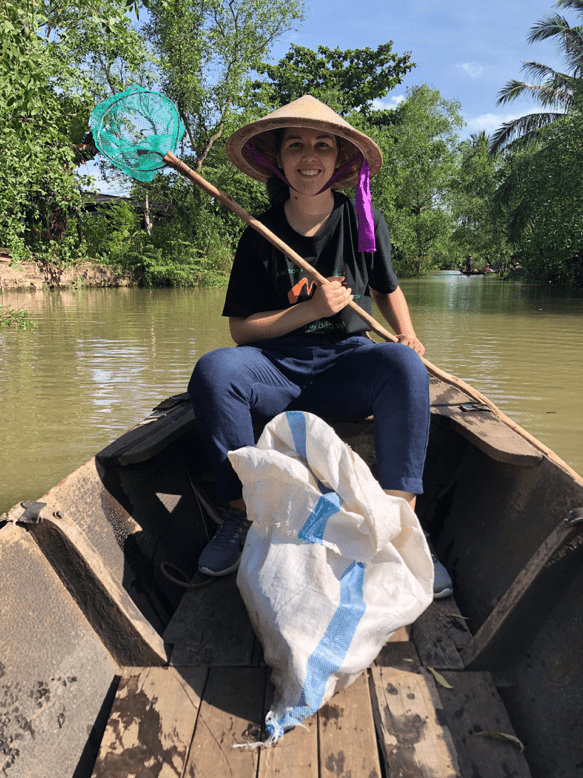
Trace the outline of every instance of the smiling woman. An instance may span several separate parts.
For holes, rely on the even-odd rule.
[[[373,415],[381,487],[390,494],[405,498],[412,508],[422,489],[422,475],[428,437],[429,411],[428,377],[420,357],[425,349],[416,336],[403,293],[391,264],[391,240],[383,215],[372,207],[369,181],[383,163],[377,144],[313,96],[306,95],[239,130],[227,142],[227,156],[237,167],[254,178],[267,181],[274,177],[282,181],[281,200],[257,219],[304,260],[299,269],[291,266],[289,254],[254,229],[246,229],[236,251],[223,315],[229,317],[230,331],[239,348],[221,348],[204,355],[197,363],[189,387],[201,436],[217,479],[219,498],[227,510],[221,533],[211,541],[199,558],[199,569],[207,575],[224,576],[238,566],[242,542],[249,526],[241,485],[227,453],[254,444],[253,421],[272,419],[283,411],[300,410],[319,415],[354,418]],[[367,326],[352,310],[355,297],[367,313],[371,312],[373,295],[381,313],[397,335],[397,342],[375,343],[366,337]],[[358,183],[356,202],[334,191]],[[315,285],[307,282],[312,270],[319,272]]]

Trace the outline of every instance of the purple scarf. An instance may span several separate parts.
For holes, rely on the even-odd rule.
[[[358,235],[359,251],[366,252],[376,252],[376,246],[370,187],[370,171],[369,166],[361,153],[334,174],[331,178],[317,194],[321,193],[330,188],[337,179],[356,162],[361,161],[358,184],[356,191],[356,203],[358,218]],[[250,158],[259,165],[265,165],[283,181],[288,187],[293,188],[281,171],[254,147],[248,140],[244,147]]]

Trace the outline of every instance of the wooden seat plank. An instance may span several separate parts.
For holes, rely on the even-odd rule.
[[[265,668],[217,668],[211,668],[199,713],[184,778],[253,778],[257,774],[259,749],[234,748],[235,745],[254,743],[260,740],[267,672]]]
[[[478,775],[482,778],[532,778],[525,756],[514,743],[485,733],[499,733],[516,737],[506,710],[488,672],[444,671],[442,675],[452,688],[437,687],[442,702],[444,714],[453,738],[458,753],[460,768],[464,776]]]
[[[206,668],[186,668],[179,671],[170,667],[133,668],[124,669],[93,773],[91,778],[175,778],[182,775],[190,746],[207,672]]]
[[[481,406],[455,387],[444,383],[435,378],[431,378],[430,385],[431,413],[452,426],[464,437],[482,451],[495,460],[507,463],[529,467],[535,466],[541,461],[543,454],[524,438],[500,420],[496,418],[490,409]],[[461,406],[469,403],[475,406],[475,410],[463,411]]]
[[[218,578],[204,588],[187,590],[177,610],[165,631],[163,637],[168,644],[174,644],[169,662],[175,666],[247,666],[252,663],[253,649],[255,637],[246,609],[236,584],[236,574]]]
[[[385,654],[385,661],[392,661],[392,666],[375,666],[371,669],[374,718],[385,763],[386,774],[411,778],[459,778],[466,773],[460,772],[456,751],[451,733],[445,724],[440,699],[432,679],[420,666],[412,645],[408,643],[387,644],[388,650]]]
[[[105,466],[123,466],[140,463],[148,460],[161,451],[186,432],[194,428],[196,424],[193,409],[187,394],[172,397],[159,404],[149,416],[98,453],[95,457]]]
[[[274,746],[270,748],[265,748],[260,751],[259,760],[258,778],[319,778],[318,763],[318,726],[317,715],[313,715],[299,726],[287,732],[281,740]],[[264,717],[269,710],[273,699],[274,689],[273,684],[268,680],[266,687]]]
[[[381,778],[381,771],[376,740],[367,670],[364,671],[353,684],[334,695],[330,701],[319,710],[318,715],[320,776],[325,777],[332,775],[338,778],[349,778],[359,776],[370,778]]]

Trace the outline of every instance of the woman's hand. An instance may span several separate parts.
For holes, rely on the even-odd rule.
[[[398,342],[403,344],[413,349],[419,356],[423,356],[425,352],[425,348],[416,336],[412,335],[402,334],[397,335]]]
[[[344,276],[334,276],[327,279],[328,283],[324,285],[318,285],[314,294],[308,302],[311,306],[314,314],[314,320],[334,315],[340,311],[353,299],[352,290],[343,284],[344,280]]]

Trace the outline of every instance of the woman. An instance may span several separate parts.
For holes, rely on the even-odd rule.
[[[227,156],[243,172],[266,183],[272,207],[258,219],[327,278],[329,283],[319,286],[251,227],[243,233],[235,257],[223,313],[228,318],[235,346],[210,352],[199,359],[189,386],[200,432],[217,477],[220,500],[228,503],[223,524],[199,558],[199,570],[210,575],[224,575],[237,569],[248,526],[240,483],[227,458],[227,451],[254,444],[252,421],[267,421],[285,410],[298,409],[322,416],[361,418],[374,414],[375,447],[381,485],[387,493],[405,498],[414,509],[416,495],[422,491],[422,476],[429,429],[428,375],[419,357],[425,351],[414,331],[407,304],[391,265],[389,232],[383,216],[370,205],[369,180],[380,168],[383,160],[378,145],[312,96],[305,96],[238,130],[227,142]],[[375,344],[366,334],[367,325],[346,306],[352,298],[370,313],[372,296],[400,342]],[[333,190],[354,186],[358,182],[356,202]]]

